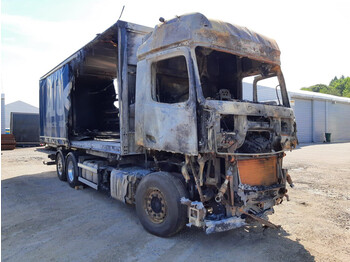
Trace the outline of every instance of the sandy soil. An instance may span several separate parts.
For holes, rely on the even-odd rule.
[[[335,144],[303,145],[299,149],[287,154],[285,166],[289,168],[296,187],[289,190],[290,200],[275,208],[275,214],[270,216],[271,221],[282,226],[281,230],[265,229],[260,226],[250,226],[218,234],[206,235],[201,230],[187,228],[174,237],[166,239],[156,237],[145,232],[138,220],[134,209],[91,189],[74,190],[56,177],[55,166],[44,166],[41,161],[47,160],[47,152],[41,148],[28,148],[2,152],[2,172],[1,195],[2,210],[1,241],[2,261],[191,261],[341,261],[350,261],[350,143],[339,143]]]

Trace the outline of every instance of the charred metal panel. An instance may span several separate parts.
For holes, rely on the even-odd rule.
[[[144,35],[149,32],[149,28],[126,23],[120,25],[118,33],[118,90],[119,100],[120,120],[121,142],[121,155],[132,154],[136,152],[135,144],[134,123],[130,123],[135,121],[132,112],[129,112],[135,103],[135,94],[136,88],[135,84],[136,76],[134,67],[137,63],[136,53]]]
[[[126,154],[129,152],[128,143],[129,118],[128,115],[128,80],[127,73],[128,75],[127,54],[127,31],[125,26],[119,28],[118,33],[118,88],[119,104],[120,124],[121,146],[121,154]]]
[[[128,64],[131,65],[136,65],[138,61],[137,56],[137,51],[139,47],[142,43],[144,36],[148,33],[152,31],[152,29],[147,27],[131,24],[128,23],[127,29],[128,35],[128,48],[127,46],[128,52]]]
[[[155,102],[144,103],[146,113],[144,117],[144,141],[143,146],[147,148],[155,149],[163,151],[174,152],[195,155],[197,154],[197,138],[195,120],[195,107],[193,103],[187,105],[185,104],[178,105],[157,103]]]
[[[294,149],[297,143],[295,126],[294,125],[294,115],[292,109],[284,107],[270,106],[269,105],[240,102],[212,101],[207,101],[207,105],[211,105],[211,110],[206,108],[200,131],[200,152],[237,153],[268,153],[272,150],[275,152],[283,150],[289,150]]]
[[[191,65],[189,61],[189,51],[185,48],[176,48],[178,49],[169,50],[148,58],[139,62],[137,70],[138,78],[137,78],[136,105],[136,144],[147,148],[165,151],[194,155],[198,154],[197,135],[197,125],[195,95]],[[151,68],[154,62],[177,56],[186,56],[189,78],[189,99],[187,102],[173,103],[164,103],[155,101],[152,97],[152,85],[154,85],[154,77]]]
[[[128,182],[128,174],[116,169],[113,169],[110,176],[110,192],[112,197],[124,203],[125,203],[125,197],[127,196]]]
[[[208,100],[206,103],[209,108],[216,108],[217,112],[221,114],[247,115],[257,116],[282,117],[288,118],[290,117],[294,117],[293,109],[286,107],[280,107],[274,106],[255,103],[243,102],[239,102],[217,101],[212,101]]]
[[[111,171],[110,182],[110,192],[112,197],[124,203],[128,203],[130,204],[134,203],[137,185],[142,178],[152,172],[151,171],[137,167],[134,167],[118,169],[114,169]]]
[[[238,26],[223,22],[214,20],[210,20],[200,13],[194,13],[186,15],[180,16],[156,26],[153,32],[141,47],[138,52],[139,58],[143,57],[148,53],[155,51],[159,49],[183,44],[190,45],[210,46],[214,48],[226,50],[235,54],[276,64],[280,64],[279,56],[280,52],[277,43],[273,40],[262,35],[254,32],[244,27]]]
[[[90,140],[87,140],[83,141],[71,141],[71,146],[77,148],[102,152],[114,154],[120,154],[121,146],[120,147],[120,142],[118,140],[112,141],[104,141]]]

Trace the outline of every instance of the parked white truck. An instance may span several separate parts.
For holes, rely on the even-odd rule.
[[[182,229],[185,224],[203,228],[209,233],[223,231],[245,225],[250,218],[269,226],[275,227],[262,216],[273,213],[273,206],[282,202],[287,193],[286,182],[291,180],[282,164],[285,151],[294,149],[297,144],[295,118],[288,99],[285,83],[280,65],[280,51],[275,41],[242,27],[219,21],[207,19],[203,14],[193,13],[162,22],[153,29],[120,20],[40,79],[40,135],[41,141],[58,149],[52,158],[56,160],[58,177],[73,187],[84,185],[106,192],[122,202],[136,205],[136,210],[143,227],[151,233],[160,236],[170,236]],[[276,78],[278,99],[271,101],[260,101],[258,80]],[[255,76],[250,101],[243,98],[242,80]]]

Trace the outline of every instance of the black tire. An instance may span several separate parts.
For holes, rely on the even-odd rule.
[[[65,170],[65,157],[62,151],[60,150],[58,150],[56,154],[56,170],[58,178],[62,181],[66,181],[67,180]]]
[[[187,206],[181,204],[180,199],[184,197],[188,198],[188,194],[180,179],[166,172],[158,172],[148,175],[142,179],[137,188],[136,195],[136,211],[141,223],[146,230],[152,234],[163,237],[168,237],[177,233],[183,228],[187,220]]]
[[[68,184],[73,188],[76,186],[82,185],[81,184],[78,180],[79,173],[78,172],[78,168],[77,164],[76,157],[71,151],[67,156],[66,159],[66,163],[65,168],[66,172],[66,176]]]

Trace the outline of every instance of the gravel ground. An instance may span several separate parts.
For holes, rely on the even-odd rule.
[[[1,209],[2,213],[1,236],[1,251],[2,261],[163,261],[314,261],[350,261],[350,143],[336,143],[332,144],[302,145],[299,149],[287,154],[284,165],[289,168],[296,187],[289,190],[290,201],[276,207],[275,214],[270,216],[271,222],[282,225],[281,230],[265,229],[260,226],[250,226],[226,232],[209,235],[195,228],[187,228],[174,237],[168,238],[161,238],[148,234],[139,223],[134,207],[125,205],[89,188],[74,190],[65,183],[58,180],[54,166],[43,165],[42,161],[47,159],[47,152],[42,148],[26,148],[2,152]]]

